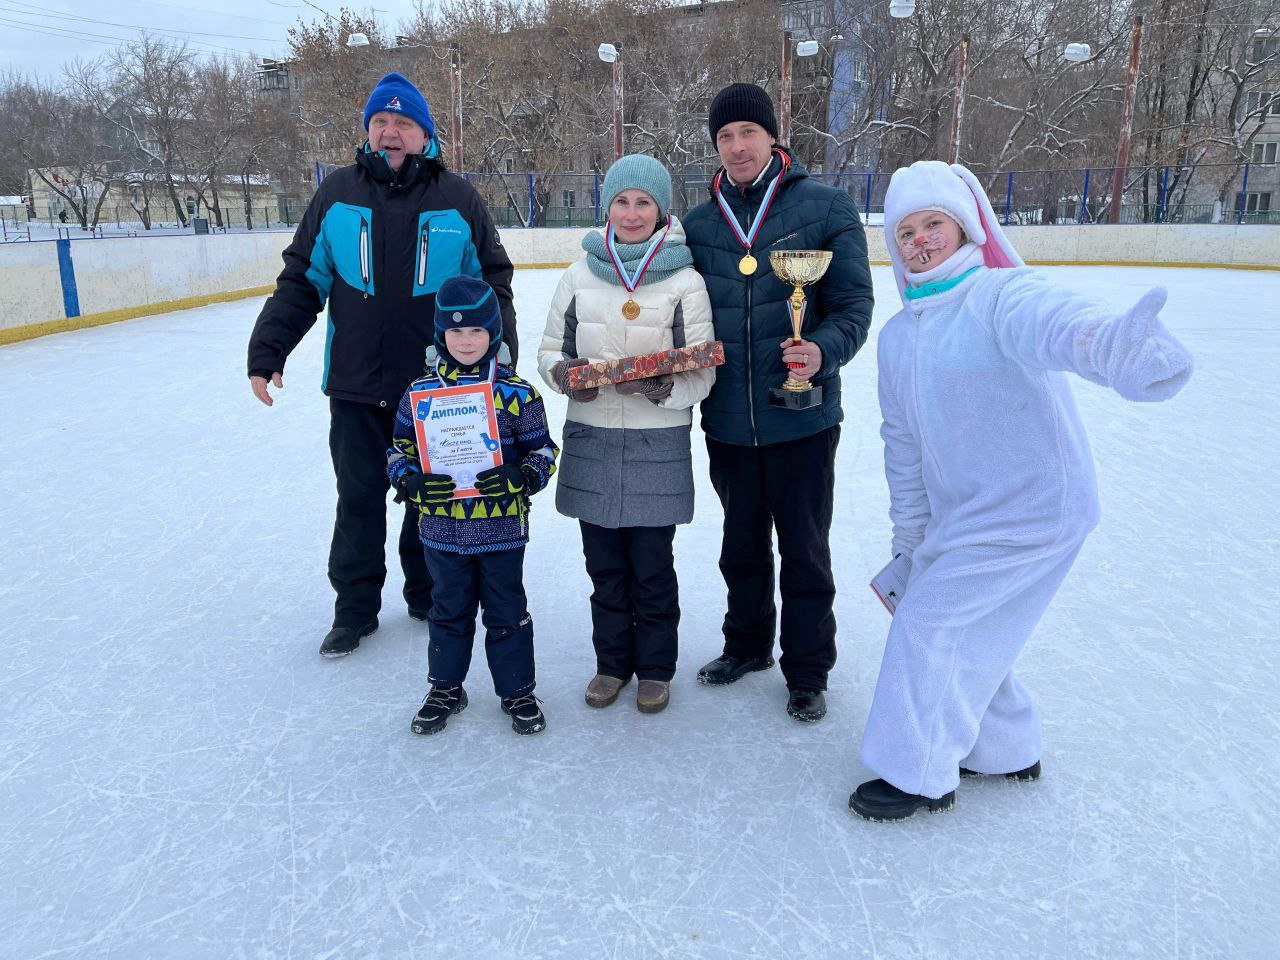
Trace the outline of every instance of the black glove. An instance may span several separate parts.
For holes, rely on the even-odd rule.
[[[456,489],[456,485],[453,479],[447,475],[429,474],[414,471],[403,475],[397,482],[397,488],[407,500],[420,507],[424,505],[435,505],[447,502],[451,499]]]
[[[641,395],[656,405],[671,395],[673,387],[673,378],[669,375],[660,375],[619,382],[615,385],[616,392],[621,395]]]
[[[484,496],[492,498],[505,498],[517,495],[526,489],[528,483],[520,463],[504,463],[499,466],[482,471],[476,476],[476,487]]]
[[[575,358],[573,359],[559,361],[552,367],[550,372],[553,379],[561,391],[572,400],[581,403],[586,403],[595,400],[599,393],[599,387],[572,390],[568,384],[568,372],[570,368],[586,365],[591,362],[584,358]]]

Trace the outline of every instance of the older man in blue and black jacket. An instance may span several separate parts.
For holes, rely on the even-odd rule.
[[[384,551],[388,485],[385,468],[398,403],[408,384],[422,373],[425,350],[433,342],[435,294],[447,278],[462,275],[485,279],[497,295],[510,362],[515,363],[516,337],[511,285],[513,268],[482,199],[468,182],[444,168],[428,104],[410,80],[393,72],[377,83],[363,114],[369,140],[357,151],[355,163],[329,174],[320,185],[283,257],[285,266],[253,329],[248,348],[248,371],[254,395],[270,407],[269,384],[279,388],[286,358],[328,305],[322,389],[330,399],[330,446],[339,497],[327,573],[337,596],[333,624],[319,651],[328,658],[350,654],[377,626],[386,571]],[[417,509],[406,509],[398,544],[409,616],[424,621],[431,606],[431,581],[417,537]]]
[[[864,232],[854,204],[846,193],[811,179],[790,150],[777,144],[778,127],[772,102],[763,89],[750,84],[734,84],[719,92],[710,108],[709,129],[723,165],[711,185],[711,198],[689,213],[684,223],[695,266],[706,280],[717,338],[724,342],[726,361],[701,409],[712,482],[725,511],[720,568],[728,589],[723,654],[700,669],[699,681],[714,685],[733,683],[747,673],[770,668],[778,618],[774,602],[773,536],[776,531],[781,562],[781,667],[788,689],[787,713],[797,720],[813,722],[825,715],[827,678],[836,658],[833,580],[829,543],[833,506],[835,458],[841,423],[840,370],[866,341],[874,302]],[[805,289],[808,302],[800,341],[791,340],[790,287],[771,273],[769,253],[780,250],[826,250],[833,255],[824,277]],[[810,380],[815,388],[810,405],[787,403],[772,395],[789,373],[796,380]]]

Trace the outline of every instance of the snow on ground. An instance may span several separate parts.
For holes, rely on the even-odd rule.
[[[964,782],[954,812],[887,826],[851,817],[846,796],[865,775],[855,754],[889,619],[865,584],[887,558],[889,531],[875,401],[875,337],[848,367],[834,526],[840,651],[825,722],[804,727],[783,715],[784,687],[776,669],[722,690],[697,686],[696,667],[719,653],[723,592],[716,565],[720,516],[697,433],[698,521],[678,533],[683,651],[669,711],[647,718],[624,700],[606,712],[587,709],[581,693],[594,668],[577,527],[537,497],[527,569],[548,732],[526,741],[508,729],[478,654],[468,683],[473,705],[436,738],[413,736],[408,725],[426,686],[426,627],[405,616],[396,569],[388,580],[381,628],[352,658],[326,662],[315,651],[330,622],[331,593],[324,573],[334,500],[319,379],[323,331],[313,331],[291,361],[274,409],[253,401],[244,378],[244,347],[259,301],[230,303],[37,340],[0,349],[0,647],[6,654],[0,705],[0,958],[733,958],[1273,958],[1280,955],[1278,560],[1277,451],[1280,274],[1102,267],[1050,269],[1055,280],[1127,306],[1151,283],[1171,287],[1166,321],[1197,355],[1196,377],[1173,403],[1140,407],[1081,380],[1075,387],[1097,459],[1105,516],[1021,661],[1020,674],[1044,710],[1047,776],[1035,786]],[[523,354],[534,352],[556,271],[516,275]],[[897,303],[888,270],[876,268],[878,328]],[[564,403],[547,402],[557,432]]]

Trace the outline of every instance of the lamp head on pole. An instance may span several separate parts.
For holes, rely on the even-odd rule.
[[[1092,52],[1090,44],[1081,42],[1072,42],[1065,45],[1063,52],[1063,58],[1070,62],[1077,63],[1087,61],[1092,56]]]
[[[796,46],[795,51],[798,56],[805,57],[812,56],[818,53],[819,49],[819,41],[810,39],[798,42]]]
[[[891,0],[889,7],[890,15],[895,18],[907,18],[913,15],[916,8],[916,4],[915,0]]]
[[[369,46],[370,42],[366,34],[362,33],[351,33],[346,42],[346,46],[353,48]]]
[[[612,64],[617,61],[619,55],[616,46],[610,43],[601,43],[598,48],[597,53],[600,60],[606,63]]]

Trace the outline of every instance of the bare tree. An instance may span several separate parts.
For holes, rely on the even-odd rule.
[[[113,154],[107,143],[97,112],[91,105],[38,80],[25,80],[10,75],[0,93],[13,122],[9,135],[18,154],[35,177],[64,202],[81,228],[87,230],[97,227],[104,203],[110,191]]]
[[[387,38],[382,28],[371,15],[360,15],[343,7],[338,14],[313,23],[300,23],[289,31],[292,66],[303,79],[294,115],[297,123],[305,128],[317,156],[330,162],[348,162],[354,147],[365,139],[362,121],[363,109],[370,92],[388,66],[376,54],[387,46]],[[347,39],[355,33],[364,33],[370,42],[368,47],[347,47]]]

